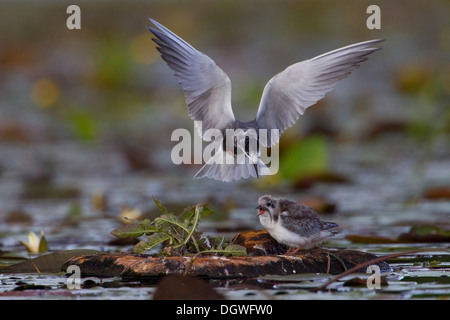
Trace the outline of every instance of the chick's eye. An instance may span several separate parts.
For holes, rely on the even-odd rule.
[[[271,202],[267,202],[266,204],[268,207],[272,207],[273,208],[274,207],[272,203]]]

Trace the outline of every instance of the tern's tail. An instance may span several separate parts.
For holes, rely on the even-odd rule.
[[[244,178],[245,179],[251,176],[253,177],[257,177],[270,174],[270,171],[264,163],[257,157],[257,163],[252,163],[249,158],[245,157],[245,162],[241,164],[233,163],[228,165],[225,161],[221,164],[215,162],[213,157],[198,171],[194,178],[197,179],[205,177],[217,180],[228,182]]]

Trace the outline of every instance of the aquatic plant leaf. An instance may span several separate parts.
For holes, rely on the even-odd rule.
[[[208,204],[204,204],[202,207],[202,209],[200,213],[200,219],[203,219],[210,216],[214,213],[214,210],[210,209],[207,205]]]
[[[246,248],[242,246],[234,244],[230,244],[226,246],[223,251],[224,254],[229,254],[233,256],[246,256],[247,254]]]
[[[179,216],[180,221],[191,220],[194,216],[195,214],[195,210],[196,206],[188,206],[182,212]],[[205,204],[198,204],[197,206],[200,207],[200,219],[206,218],[214,213],[214,210],[213,210],[209,208],[207,203],[203,203]]]
[[[161,202],[154,197],[152,195],[153,200],[158,208],[162,214],[167,214],[168,212],[167,208],[163,206]]]
[[[103,252],[95,250],[89,249],[77,249],[73,250],[65,250],[47,254],[28,260],[20,262],[15,264],[0,268],[0,273],[37,273],[36,267],[40,272],[60,272],[63,264],[68,260],[73,257],[85,255],[90,254],[90,255],[97,254],[103,254]]]
[[[194,216],[191,221],[191,230],[188,230],[188,234],[182,243],[182,245],[186,245],[191,240],[197,249],[197,251],[199,250],[198,246],[194,237],[193,239],[192,237],[196,231],[200,217],[200,210],[203,208],[202,205],[196,205],[194,211]]]
[[[209,239],[208,239],[211,244],[214,248],[221,249],[225,246],[227,246],[230,242],[229,240],[225,239],[225,237],[221,236],[223,237],[216,237]]]
[[[153,234],[147,238],[147,241],[141,241],[134,246],[133,251],[136,253],[143,253],[150,250],[154,247],[172,238],[170,235],[160,233],[157,233]]]
[[[194,215],[194,212],[195,206],[191,205],[183,209],[183,210],[179,215],[179,220],[183,222],[187,220],[191,220]]]
[[[216,253],[225,255],[238,256],[247,256],[247,252],[245,247],[238,245],[234,244],[230,244],[225,247],[226,248],[221,248],[206,250],[205,250],[200,253],[207,254],[212,254]]]
[[[145,234],[149,234],[151,233],[158,232],[158,229],[151,225],[150,220],[146,219],[144,219],[139,223],[124,225],[111,231],[111,234],[118,237],[123,238],[134,238],[139,237]]]
[[[246,255],[246,249],[238,245],[228,245],[230,241],[226,241],[223,236],[219,239],[203,236],[202,232],[197,230],[198,225],[200,220],[211,215],[214,211],[204,203],[186,207],[178,216],[170,212],[164,207],[160,201],[153,197],[154,202],[162,214],[156,218],[151,223],[147,218],[139,223],[122,226],[112,231],[111,234],[121,238],[138,237],[144,234],[150,235],[147,239],[139,242],[133,249],[135,253],[142,253],[150,250],[159,244],[167,242],[164,249],[160,254],[165,255],[204,254],[245,255]]]
[[[419,236],[432,235],[436,234],[437,235],[443,235],[450,236],[450,230],[444,230],[439,227],[435,225],[419,225],[417,226],[412,226],[410,230],[410,232],[411,232]]]
[[[155,226],[159,229],[165,229],[171,226],[179,227],[180,228],[187,232],[190,232],[189,227],[187,223],[179,221],[179,220],[175,215],[171,214],[164,214],[154,219]]]
[[[419,225],[417,226],[412,226],[408,232],[399,235],[399,240],[406,242],[450,242],[450,230],[445,230],[435,225]]]

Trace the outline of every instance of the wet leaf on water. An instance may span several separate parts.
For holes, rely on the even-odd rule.
[[[387,243],[396,243],[400,242],[397,239],[378,236],[371,236],[361,235],[351,234],[344,237],[348,240],[354,243],[378,244]]]
[[[32,216],[30,216],[27,212],[20,210],[13,210],[9,212],[6,217],[5,220],[6,223],[20,223],[27,224],[32,222],[33,220]]]
[[[410,230],[410,232],[416,234],[417,236],[421,236],[435,234],[450,235],[450,231],[447,231],[447,232],[436,226],[432,225],[422,225],[418,226],[412,226]]]
[[[213,289],[210,283],[202,279],[194,277],[175,275],[169,275],[160,281],[152,299],[159,300],[175,299],[180,300],[221,300],[225,298]]]
[[[33,259],[24,261],[16,264],[5,267],[0,268],[0,273],[36,273],[36,266],[40,272],[51,273],[60,272],[62,266],[64,262],[73,257],[88,254],[101,254],[102,252],[96,250],[86,249],[78,249],[74,250],[66,250],[48,254],[37,257]]]
[[[40,287],[31,288],[36,290],[29,290],[30,288],[29,288],[22,290],[17,291],[15,290],[3,292],[0,292],[0,297],[4,297],[8,298],[8,297],[24,299],[29,297],[33,298],[42,299],[43,295],[42,296],[42,291],[40,291]],[[72,297],[73,293],[66,290],[58,290],[52,289],[54,290],[46,290],[45,295],[46,297],[50,296],[54,296],[56,299],[60,299],[60,297]]]
[[[429,189],[424,192],[423,196],[428,199],[450,199],[450,186],[445,186],[441,187],[438,187]]]
[[[369,236],[365,235],[347,235],[346,238],[348,240],[355,243],[379,243],[377,244],[386,243],[416,243],[425,242],[429,243],[450,242],[450,230],[443,230],[437,226],[431,225],[422,225],[418,226],[412,226],[408,232],[400,234],[398,237],[391,238],[373,235]]]
[[[86,280],[81,284],[81,288],[86,289],[90,289],[95,287],[98,286],[98,283],[92,279],[88,279]]]
[[[441,284],[450,284],[450,278],[447,273],[442,272],[441,274],[437,273],[436,276],[406,276],[401,279],[401,281],[409,282],[413,282],[422,284],[426,283]]]
[[[343,286],[348,287],[367,287],[367,278],[364,279],[359,277],[354,277],[345,281],[344,280]],[[388,284],[387,280],[385,276],[380,276],[380,285],[383,286],[387,286]]]
[[[419,225],[417,226],[412,226],[410,230],[406,233],[402,233],[399,237],[399,241],[422,242],[450,242],[450,230],[444,230],[437,226],[433,225]]]
[[[49,286],[42,285],[28,284],[22,284],[13,289],[13,291],[17,291],[32,290],[49,290],[52,288]]]
[[[402,133],[406,131],[408,123],[403,120],[391,119],[384,119],[376,122],[372,124],[370,128],[368,128],[365,134],[365,138],[370,139],[374,139],[379,137],[385,134],[398,132]]]
[[[79,189],[72,187],[59,187],[55,186],[50,183],[29,181],[25,186],[25,188],[21,196],[24,199],[42,199],[40,198],[49,199],[67,199],[78,198],[81,194]]]

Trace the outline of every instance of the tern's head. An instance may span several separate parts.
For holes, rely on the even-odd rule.
[[[275,222],[272,220],[279,214],[275,211],[278,206],[278,199],[270,195],[263,195],[265,196],[261,196],[258,200],[258,206],[255,208],[258,209],[258,218],[259,216],[261,222],[264,225],[263,221],[267,221],[267,223],[271,223]]]
[[[254,128],[237,128],[235,129],[225,129],[225,137],[223,140],[223,150],[228,152],[236,158],[241,159],[236,163],[240,164],[244,164],[246,163],[245,159],[248,158],[254,165],[257,161],[259,154],[258,137]]]

